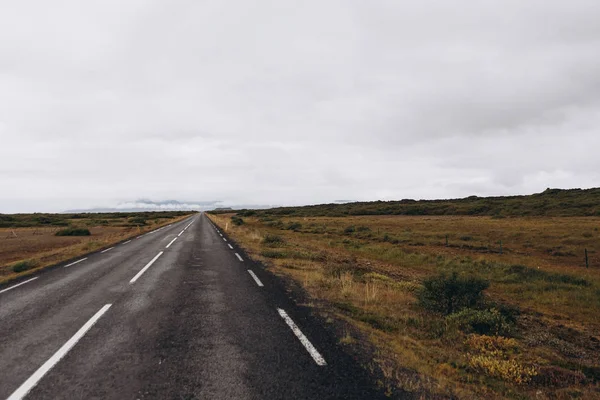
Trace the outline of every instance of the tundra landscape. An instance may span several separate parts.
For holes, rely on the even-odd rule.
[[[40,270],[113,245],[178,221],[190,215],[190,212],[171,211],[169,212],[93,213],[50,214],[41,213],[33,214],[0,214],[0,284],[23,276],[28,275]]]
[[[211,213],[210,218],[272,272],[288,279],[288,284],[337,334],[340,343],[356,355],[389,395],[411,395],[415,398],[541,398],[546,399],[599,398],[600,392],[600,189],[582,191],[549,190],[538,195],[501,198],[471,198],[455,201],[416,202],[412,201],[362,203]]]
[[[0,400],[90,399],[141,400],[600,400],[600,27],[599,0],[420,0],[190,1],[145,0],[59,1],[0,1]]]

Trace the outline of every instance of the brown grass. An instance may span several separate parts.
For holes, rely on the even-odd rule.
[[[147,225],[141,227],[119,226],[90,225],[91,222],[85,219],[78,219],[77,224],[88,227],[92,236],[55,236],[56,232],[64,227],[12,228],[0,228],[0,283],[7,282],[24,275],[28,275],[53,265],[112,245],[119,242],[183,219],[188,216],[183,216],[170,219],[149,220]],[[20,273],[13,272],[12,266],[17,263],[26,260],[36,267]]]
[[[345,346],[374,347],[373,365],[386,379],[382,384],[390,389],[399,388],[428,397],[441,396],[500,398],[599,398],[600,350],[600,217],[542,218],[440,217],[389,216],[274,218],[244,218],[245,224],[237,227],[230,223],[230,215],[210,215],[212,220],[224,229],[256,259],[264,262],[273,272],[291,277],[304,288],[320,311],[359,330],[360,335],[339,337]],[[517,343],[509,350],[483,351],[479,341],[449,326],[444,317],[427,312],[417,305],[416,294],[423,278],[446,271],[478,276],[490,281],[487,297],[491,303],[510,305],[521,310],[514,337],[497,343]],[[514,280],[506,273],[512,265],[524,265],[550,278]],[[281,236],[283,243],[265,244],[261,241],[267,234]],[[585,269],[583,253],[588,248],[591,268]],[[286,229],[292,223],[300,223],[302,227],[294,231]]]

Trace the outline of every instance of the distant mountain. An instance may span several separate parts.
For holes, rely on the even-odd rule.
[[[205,211],[221,208],[246,209],[244,208],[260,209],[269,208],[274,206],[252,205],[233,205],[225,204],[221,201],[193,201],[185,202],[174,200],[155,201],[147,199],[140,199],[133,201],[120,203],[113,207],[100,207],[88,209],[83,209],[67,210],[63,213],[91,213],[114,212],[131,212],[154,211],[186,211],[190,210]]]

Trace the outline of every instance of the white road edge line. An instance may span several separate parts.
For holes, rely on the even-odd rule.
[[[223,240],[226,241],[227,241],[227,239],[223,237]]]
[[[86,258],[88,257],[84,258],[69,264],[64,266],[64,268],[66,268],[73,265],[77,264],[88,259]]]
[[[130,280],[129,284],[131,284],[135,283],[144,272],[164,253],[161,251],[141,270]]]
[[[228,244],[229,248],[232,249],[234,248],[230,245],[232,244]]]
[[[17,284],[7,288],[0,290],[0,293],[3,293],[8,291],[25,284],[34,280],[38,279],[38,277],[35,277]]]
[[[24,398],[39,382],[77,343],[107,311],[111,306],[113,304],[106,304],[89,320],[55,353],[37,370],[16,390],[9,396],[7,400],[20,400]]]
[[[235,253],[235,254],[240,261],[243,262],[244,261],[242,257],[237,253]]]
[[[252,277],[256,283],[259,287],[263,287],[264,286],[263,284],[255,274],[252,270],[248,270],[249,273]]]
[[[283,309],[277,308],[278,312],[300,341],[309,353],[318,366],[323,366],[327,365],[325,360],[312,344],[301,331],[298,327],[294,322]]]
[[[177,240],[177,237],[176,237],[165,247],[168,248]]]
[[[113,247],[106,249],[102,251],[101,252],[101,253],[105,253],[115,248]]]
[[[122,243],[123,245],[128,243],[132,241],[130,240],[127,241]]]

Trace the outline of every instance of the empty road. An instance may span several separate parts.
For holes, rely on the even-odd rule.
[[[206,216],[198,213],[188,219],[18,282],[0,286],[0,399],[362,399],[375,399],[380,397],[360,368],[342,351],[333,337],[302,309],[296,307],[287,296],[279,280],[249,260],[239,248],[213,226]]]

